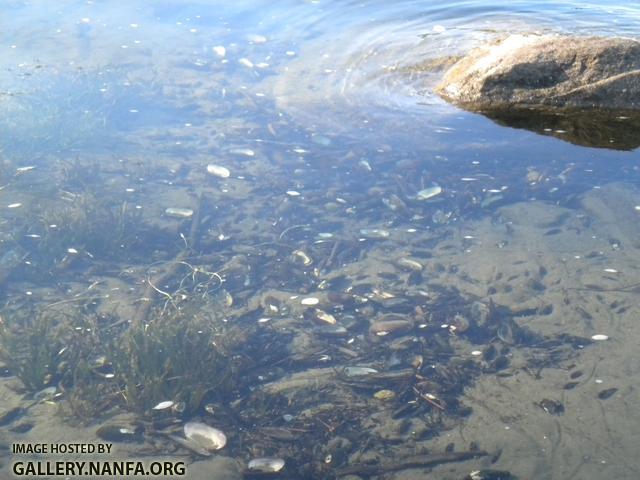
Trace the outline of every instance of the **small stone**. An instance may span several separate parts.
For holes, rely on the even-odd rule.
[[[373,396],[377,399],[383,401],[388,401],[394,399],[396,396],[395,392],[391,390],[387,389],[383,389],[376,392],[375,392]]]

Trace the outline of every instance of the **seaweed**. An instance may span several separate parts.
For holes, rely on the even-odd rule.
[[[59,313],[48,311],[42,311],[38,312],[25,307],[4,312],[0,326],[0,358],[20,380],[28,392],[36,392],[53,383],[56,375],[59,359],[59,353],[65,344],[63,330],[60,323]]]
[[[206,309],[198,300],[191,303],[183,304],[179,308],[154,311],[151,321],[133,323],[110,347],[116,379],[120,386],[125,408],[140,413],[149,413],[154,405],[162,401],[171,400],[177,403],[184,402],[186,415],[194,413],[201,405],[203,399],[213,392],[219,397],[232,388],[231,370],[232,366],[230,351],[235,341],[234,335],[230,334],[221,316],[214,311]]]
[[[53,264],[59,269],[63,269],[69,257],[69,248],[73,247],[82,255],[88,255],[101,259],[116,259],[129,256],[142,228],[140,213],[131,205],[125,201],[113,199],[96,191],[87,190],[80,193],[66,192],[63,200],[50,204],[39,216],[39,223],[46,233],[38,243],[36,252],[41,261],[46,264]]]

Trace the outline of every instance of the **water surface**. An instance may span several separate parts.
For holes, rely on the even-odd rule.
[[[598,2],[242,1],[231,2],[3,2],[0,41],[0,155],[1,287],[5,324],[19,334],[3,339],[3,360],[9,370],[1,388],[8,404],[29,405],[35,392],[49,386],[65,392],[54,405],[38,403],[19,420],[33,425],[19,441],[74,439],[95,443],[97,426],[120,421],[132,410],[158,458],[174,459],[187,452],[158,432],[194,419],[224,429],[230,440],[222,453],[244,465],[254,456],[280,456],[288,462],[283,478],[333,478],[368,464],[387,465],[429,450],[454,463],[433,466],[432,478],[462,478],[474,469],[506,470],[521,478],[636,478],[639,467],[635,453],[637,307],[633,301],[638,278],[638,152],[632,148],[592,148],[567,141],[559,125],[496,121],[452,107],[430,91],[452,59],[477,45],[516,32],[556,32],[579,35],[638,36],[640,9],[635,1]],[[21,339],[41,339],[53,355],[41,372],[25,374]],[[44,318],[55,310],[52,330],[42,334],[20,311]],[[138,457],[149,452],[149,443],[117,443],[120,454]],[[370,368],[385,375],[364,380],[350,378],[345,367]],[[423,478],[424,469],[395,467],[387,478]],[[236,373],[229,377],[184,366],[190,362]],[[157,413],[151,407],[169,399],[186,408]],[[384,336],[380,321],[410,322]],[[14,442],[13,424],[1,427],[4,442]],[[211,175],[207,165],[225,166],[231,175]],[[88,428],[72,429],[67,417],[82,418]],[[210,460],[192,464],[194,479]],[[130,345],[136,355],[122,354],[116,344]],[[394,392],[389,402],[374,396],[384,390]],[[314,307],[300,302],[307,297],[319,298]],[[607,341],[590,341],[595,334],[608,335]]]

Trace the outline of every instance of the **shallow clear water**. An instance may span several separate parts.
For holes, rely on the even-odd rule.
[[[638,282],[638,153],[636,149],[592,148],[562,140],[565,133],[551,124],[512,128],[449,105],[431,91],[444,71],[438,62],[515,31],[637,37],[640,9],[635,1],[598,2],[240,1],[232,2],[3,2],[0,24],[0,282],[5,326],[19,335],[3,337],[3,362],[9,367],[2,392],[8,403],[31,405],[34,392],[51,385],[65,391],[54,406],[38,403],[23,416],[32,426],[18,441],[61,441],[53,432],[65,428],[64,438],[96,443],[96,425],[115,422],[89,405],[134,411],[155,446],[119,443],[120,452],[174,459],[185,453],[162,430],[194,418],[224,429],[230,440],[223,453],[244,464],[253,456],[282,456],[288,461],[285,478],[334,478],[371,464],[383,465],[427,451],[468,453],[473,459],[445,457],[431,465],[433,478],[462,478],[474,469],[508,470],[522,478],[635,478],[640,465],[634,455],[637,375],[634,290]],[[206,358],[237,375],[208,384],[185,366],[212,345],[220,349]],[[131,328],[160,329],[140,364],[107,341],[142,348]],[[25,373],[21,355],[41,338],[51,351],[40,372]],[[57,405],[93,425],[77,431],[49,414]],[[364,381],[350,379],[344,367],[369,367],[393,376]],[[421,478],[422,472],[401,463],[372,473],[398,478]],[[45,337],[20,311],[46,317],[52,309],[59,315]],[[153,412],[151,406],[164,401],[186,402],[186,412]],[[190,335],[173,344],[172,315]],[[3,426],[2,442],[15,443],[14,420]],[[391,335],[379,335],[389,318],[411,324],[392,324]],[[199,478],[207,461],[194,463],[189,478]],[[372,395],[383,390],[395,392],[389,404]],[[327,313],[347,331],[330,330]],[[211,174],[210,164],[226,167],[229,174]],[[318,307],[299,303],[303,297],[318,297]],[[589,341],[593,334],[607,334],[606,342]],[[102,392],[102,398],[87,399],[86,391]],[[239,468],[216,466],[232,476]],[[491,310],[489,322],[477,308]]]

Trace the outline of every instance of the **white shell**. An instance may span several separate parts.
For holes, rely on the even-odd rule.
[[[264,458],[260,458],[252,459],[248,464],[248,470],[253,471],[267,473],[273,473],[281,471],[285,465],[285,460],[280,458],[272,458],[266,457]]]
[[[596,334],[592,336],[591,339],[595,341],[601,341],[608,340],[609,337],[607,335],[601,334]]]
[[[187,218],[191,217],[194,213],[192,209],[184,208],[170,207],[165,210],[165,214],[170,217],[179,218]]]
[[[331,325],[335,325],[337,322],[336,318],[332,315],[331,314],[319,309],[315,310],[315,318],[321,322]]]
[[[251,157],[255,156],[255,152],[251,149],[247,148],[235,148],[230,150],[230,153],[237,155],[248,156],[246,157]]]
[[[344,368],[344,372],[347,377],[351,377],[368,375],[378,373],[378,370],[368,367],[350,366]]]
[[[170,401],[164,401],[159,403],[151,409],[154,410],[164,410],[170,408],[174,405],[174,402],[169,400]]]
[[[225,447],[227,440],[226,435],[221,431],[215,428],[199,422],[188,422],[183,426],[185,438],[210,451],[215,451]]]
[[[417,193],[416,198],[418,200],[427,200],[436,196],[440,194],[443,190],[440,186],[436,185],[433,186],[422,190],[421,190]]]
[[[237,61],[240,63],[240,64],[248,68],[251,68],[255,65],[249,59],[245,58],[242,58]]]
[[[267,37],[257,34],[251,34],[253,35],[248,35],[247,40],[255,44],[262,44],[267,42]]]
[[[319,303],[319,299],[315,297],[306,297],[301,300],[301,304],[303,305],[310,306],[316,305]]]
[[[369,229],[365,228],[360,230],[360,234],[367,238],[374,239],[380,239],[387,238],[390,236],[390,232],[386,230],[382,229]]]
[[[207,172],[212,175],[222,178],[228,178],[231,174],[229,169],[223,166],[213,164],[209,164],[207,167]]]

